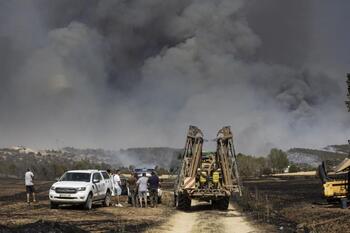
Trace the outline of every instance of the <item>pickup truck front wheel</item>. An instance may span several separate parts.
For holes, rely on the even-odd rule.
[[[109,207],[111,203],[111,193],[108,191],[106,194],[103,204],[105,207]]]
[[[90,193],[89,196],[87,198],[86,202],[84,204],[84,209],[89,210],[93,209],[92,208],[92,196]]]

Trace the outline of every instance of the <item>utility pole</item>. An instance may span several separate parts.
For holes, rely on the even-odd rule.
[[[350,73],[347,73],[347,79],[346,84],[347,82],[347,89],[348,91],[347,96],[347,100],[345,102],[349,113],[350,111]],[[350,150],[348,156],[350,159]],[[350,140],[348,140],[349,145],[350,144]]]
[[[347,106],[349,113],[350,111],[350,73],[348,73],[347,76],[347,82],[346,80],[347,84],[348,92],[347,96],[347,100],[345,102]]]
[[[347,100],[345,102],[348,109],[348,112],[350,112],[350,73],[347,73],[347,87],[348,91],[347,96]],[[350,189],[350,170],[348,170],[347,179],[347,196],[349,199]],[[348,157],[349,159],[350,157],[350,152],[349,150]],[[350,144],[350,140],[348,140],[349,146]]]

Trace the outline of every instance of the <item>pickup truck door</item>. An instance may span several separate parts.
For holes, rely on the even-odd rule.
[[[101,198],[104,198],[107,191],[107,188],[108,182],[104,177],[102,172],[101,171],[101,176],[102,178],[100,182],[101,184]]]
[[[93,174],[93,190],[95,191],[94,194],[94,198],[95,196],[94,200],[99,199],[101,199],[103,194],[101,190],[103,185],[102,184],[102,177],[100,173],[98,172]],[[99,182],[94,182],[94,181],[98,181]]]
[[[112,182],[111,178],[108,174],[107,172],[101,172],[105,182],[105,189],[106,187],[105,191],[107,191],[108,187],[112,193],[113,190],[112,189]]]

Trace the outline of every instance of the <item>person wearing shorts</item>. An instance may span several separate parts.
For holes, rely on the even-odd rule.
[[[30,169],[27,169],[27,172],[25,174],[25,182],[27,197],[27,203],[30,204],[30,194],[32,194],[33,200],[33,202],[36,202],[35,193],[34,184],[33,179],[34,181],[34,175]]]
[[[113,177],[114,192],[116,199],[115,197],[116,201],[116,202],[115,206],[118,207],[122,207],[121,203],[120,202],[120,196],[122,192],[121,185],[120,172],[121,171],[117,170],[115,175]]]
[[[143,201],[144,199],[145,206],[147,209],[147,201],[148,179],[146,176],[146,173],[143,173],[141,179],[140,177],[136,183],[138,186],[138,194],[140,205],[141,209],[142,207]]]

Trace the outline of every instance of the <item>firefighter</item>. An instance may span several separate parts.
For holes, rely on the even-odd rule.
[[[200,174],[200,178],[199,180],[201,189],[202,187],[203,189],[206,185],[207,181],[207,173],[204,171],[203,170]]]
[[[217,169],[213,171],[212,177],[212,181],[214,188],[218,188],[219,181],[220,177],[220,174],[218,170]]]

